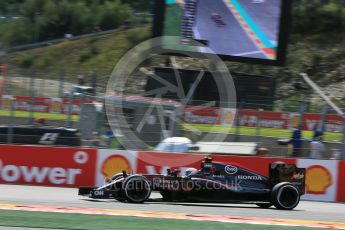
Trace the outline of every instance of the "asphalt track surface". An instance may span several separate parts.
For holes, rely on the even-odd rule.
[[[245,10],[251,17],[255,21],[257,25],[273,44],[278,40],[278,32],[280,17],[279,19],[280,14],[281,2],[280,0],[265,0],[261,3],[255,3],[255,0],[247,1],[249,0],[237,0]]]
[[[248,35],[226,5],[223,0],[203,0],[198,2],[195,24],[193,30],[194,36],[195,38],[209,41],[209,48],[218,54],[258,58],[267,59],[267,58],[263,52],[253,41]],[[275,44],[277,43],[278,18],[280,13],[279,9],[281,1],[273,0],[266,0],[261,3],[253,3],[253,1],[244,0],[246,1],[239,1],[242,7],[266,36],[267,40]],[[226,25],[222,27],[217,26],[215,22],[210,16],[214,13],[219,14]],[[276,15],[271,12],[277,12]]]
[[[159,199],[161,195],[153,193],[151,196],[152,200],[143,204],[120,203],[114,200],[95,200],[84,197],[77,196],[77,189],[73,188],[62,188],[46,187],[30,186],[8,185],[0,185],[0,204],[33,205],[37,205],[58,206],[66,208],[90,208],[105,209],[128,210],[135,210],[157,212],[169,212],[189,214],[201,214],[251,217],[302,220],[345,222],[345,204],[337,203],[314,202],[308,201],[301,201],[295,210],[289,211],[278,210],[274,208],[266,209],[261,209],[251,204],[221,204],[173,203],[161,202]]]

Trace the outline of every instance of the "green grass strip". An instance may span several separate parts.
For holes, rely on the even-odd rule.
[[[267,137],[286,138],[290,138],[292,134],[292,131],[288,129],[266,128],[261,128],[260,127],[258,131],[255,127],[239,127],[239,134],[254,136],[258,135],[259,136]],[[223,133],[236,134],[236,127],[231,127],[231,128],[224,126],[219,125],[197,124],[183,124],[182,127],[184,130],[188,130],[192,131],[194,130],[198,130],[202,132],[214,132]],[[343,134],[334,132],[325,132],[323,139],[325,141],[341,141]],[[302,131],[303,138],[307,139],[311,139],[313,135],[313,131]]]
[[[34,112],[33,115],[34,118],[44,118],[47,120],[59,120],[63,121],[67,120],[68,115],[64,114],[45,113],[41,112]],[[22,111],[14,111],[13,113],[13,117],[22,118],[27,118],[30,116],[30,112]],[[11,116],[11,112],[8,110],[0,110],[0,118],[1,116],[5,116],[7,117]],[[79,115],[72,115],[71,120],[74,121],[79,121]]]
[[[242,224],[225,223],[219,222],[204,221],[182,220],[155,218],[133,217],[99,215],[72,214],[64,213],[33,212],[27,211],[14,211],[0,210],[0,226],[17,227],[46,228],[80,230],[93,230],[97,229],[108,230],[120,229],[123,230],[168,230],[185,229],[192,230],[215,229],[220,230],[224,229],[239,230],[295,230],[309,230],[314,228],[300,227],[272,226],[264,225]]]
[[[265,128],[261,128],[258,130],[254,127],[239,127],[239,134],[247,135],[252,136],[257,136],[255,135],[266,137],[287,138],[291,138],[292,131],[287,129]],[[236,134],[236,127],[231,127],[231,128],[219,125],[197,124],[183,124],[182,127],[184,130],[188,130],[192,131],[194,130],[198,130],[202,132],[210,132]],[[65,114],[56,114],[50,113],[34,112],[34,118],[44,118],[47,120],[55,120],[66,121],[68,116]],[[325,132],[323,140],[326,141],[342,141],[343,134],[335,132]],[[21,118],[28,118],[31,113],[24,111],[14,111],[13,116]],[[313,131],[303,131],[302,134],[303,138],[311,139],[313,135]],[[0,117],[3,116],[9,117],[11,114],[9,110],[0,110]],[[72,115],[72,121],[79,122],[79,115]]]

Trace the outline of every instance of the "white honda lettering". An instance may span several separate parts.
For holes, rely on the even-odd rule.
[[[252,175],[254,176],[246,175],[238,175],[238,179],[247,180],[262,180],[261,176]]]

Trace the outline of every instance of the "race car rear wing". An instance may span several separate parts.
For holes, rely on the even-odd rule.
[[[271,163],[269,166],[269,177],[273,184],[276,184],[282,182],[289,182],[293,184],[298,188],[301,195],[305,194],[305,181],[306,169],[304,168],[298,168],[295,164],[275,163]]]

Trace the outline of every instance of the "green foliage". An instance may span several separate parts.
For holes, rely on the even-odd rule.
[[[306,0],[297,1],[293,8],[292,17],[293,21],[292,26],[292,33],[295,35],[304,36],[307,34],[316,34],[321,35],[330,32],[345,32],[345,9],[340,0],[333,0],[329,1],[325,4],[320,1]]]
[[[19,18],[21,19],[12,20],[0,26],[0,30],[4,32],[0,34],[0,39],[5,43],[11,45],[16,45],[26,43],[28,43],[32,41],[34,34],[35,31],[32,30],[32,25],[30,21],[28,19],[24,18]]]
[[[30,68],[32,65],[34,61],[35,57],[33,54],[28,53],[24,55],[23,56],[19,61],[18,66],[19,66],[23,68]]]
[[[9,66],[21,69],[21,74],[28,76],[31,72],[40,73],[44,72],[40,78],[46,78],[59,80],[62,68],[65,75],[63,80],[70,82],[76,82],[76,75],[81,75],[88,76],[96,71],[100,87],[105,87],[108,80],[109,75],[118,61],[124,54],[127,51],[136,44],[131,43],[135,40],[129,41],[127,35],[128,33],[133,35],[137,34],[137,41],[150,36],[150,29],[148,27],[132,29],[129,31],[76,40],[69,40],[62,43],[41,48],[18,52],[9,55],[7,60]]]
[[[153,0],[122,0],[123,3],[126,4],[130,5],[134,10],[139,11],[150,11],[154,2]]]
[[[7,18],[5,23],[0,22],[0,44],[4,44],[8,46],[24,44],[63,37],[66,34],[77,35],[87,33],[94,32],[96,27],[103,30],[115,29],[132,21],[132,10],[127,4],[123,4],[120,0],[111,0],[107,1],[99,0],[36,0],[8,1],[0,0],[0,13],[15,15],[18,18]],[[7,24],[6,26],[1,24]]]
[[[133,44],[131,45],[135,45],[149,38],[150,34],[148,33],[146,29],[138,28],[139,29],[132,30],[127,32],[126,35],[127,39]]]
[[[99,25],[102,29],[107,30],[112,29],[117,27],[124,22],[129,20],[131,16],[131,12],[129,8],[127,6],[123,5],[118,1],[113,1],[115,2],[106,2],[102,8],[100,12],[100,18]]]

